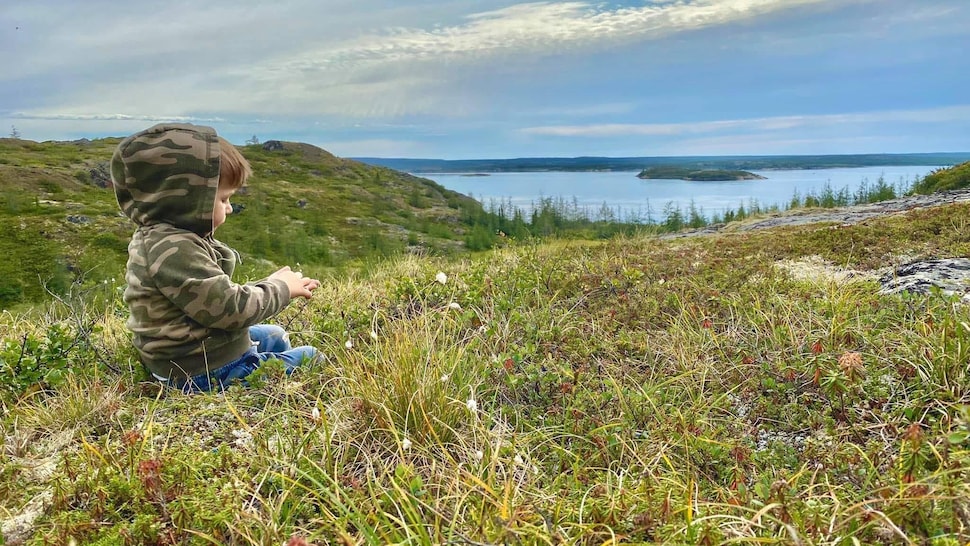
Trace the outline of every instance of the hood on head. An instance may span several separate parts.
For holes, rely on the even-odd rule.
[[[123,212],[140,227],[164,223],[202,235],[211,234],[213,209],[218,188],[220,168],[220,146],[215,130],[209,127],[186,124],[159,124],[124,139],[118,146],[111,159],[111,175],[117,200]]]

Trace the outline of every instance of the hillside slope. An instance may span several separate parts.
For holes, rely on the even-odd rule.
[[[252,164],[254,175],[233,201],[235,212],[217,235],[246,256],[279,264],[299,262],[320,267],[340,266],[354,260],[395,254],[409,247],[432,253],[450,253],[461,249],[470,216],[483,214],[480,204],[468,197],[449,190],[429,180],[341,158],[308,144],[273,141],[239,148]],[[81,274],[94,281],[121,276],[132,224],[121,215],[110,187],[108,162],[119,139],[40,143],[16,139],[0,139],[0,228],[6,235],[0,249],[9,259],[0,264],[0,306],[19,301],[37,301],[45,291],[39,279],[56,292]],[[268,263],[244,259],[244,274],[267,270]]]
[[[914,188],[914,192],[922,194],[960,189],[970,187],[970,162],[966,162],[952,167],[937,170],[924,177],[921,181],[916,184]]]

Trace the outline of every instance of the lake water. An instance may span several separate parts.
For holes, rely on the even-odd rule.
[[[747,209],[753,201],[763,208],[775,206],[785,209],[796,193],[803,197],[809,194],[820,195],[827,185],[836,192],[846,187],[852,195],[865,183],[873,186],[881,177],[900,192],[939,166],[879,166],[871,167],[807,170],[782,170],[750,171],[767,178],[762,180],[726,181],[642,180],[636,177],[639,171],[587,172],[562,172],[558,171],[491,173],[487,176],[470,176],[466,174],[419,173],[415,175],[433,180],[447,188],[473,197],[488,207],[491,203],[504,202],[528,212],[543,198],[564,199],[569,206],[574,203],[591,218],[596,218],[604,204],[624,219],[661,219],[663,209],[669,205],[687,211],[692,204],[707,217],[743,206]]]

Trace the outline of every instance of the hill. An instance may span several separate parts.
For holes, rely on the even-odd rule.
[[[462,250],[473,217],[483,215],[481,205],[469,197],[450,191],[430,180],[338,157],[308,144],[275,141],[240,148],[254,169],[248,186],[233,199],[235,212],[217,235],[244,255],[242,270],[247,275],[268,271],[271,264],[299,263],[325,268],[411,250],[445,254]],[[0,139],[0,230],[5,234],[0,250],[8,259],[0,264],[0,305],[40,299],[45,293],[39,278],[57,293],[81,275],[96,282],[121,276],[133,224],[121,215],[109,183],[108,162],[119,139],[40,143],[16,139]]]

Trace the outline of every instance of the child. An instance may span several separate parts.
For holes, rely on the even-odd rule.
[[[235,251],[212,236],[232,211],[230,199],[252,173],[249,164],[231,144],[217,136],[213,128],[183,124],[159,124],[122,140],[111,160],[111,175],[117,199],[122,210],[137,226],[129,245],[124,298],[130,309],[128,325],[141,360],[158,381],[187,392],[222,390],[228,383],[251,374],[263,361],[274,357],[284,362],[287,374],[305,360],[318,358],[317,349],[307,346],[292,348],[283,328],[259,323],[281,312],[294,297],[310,298],[320,282],[285,267],[258,281],[240,286],[230,280],[238,257]]]

